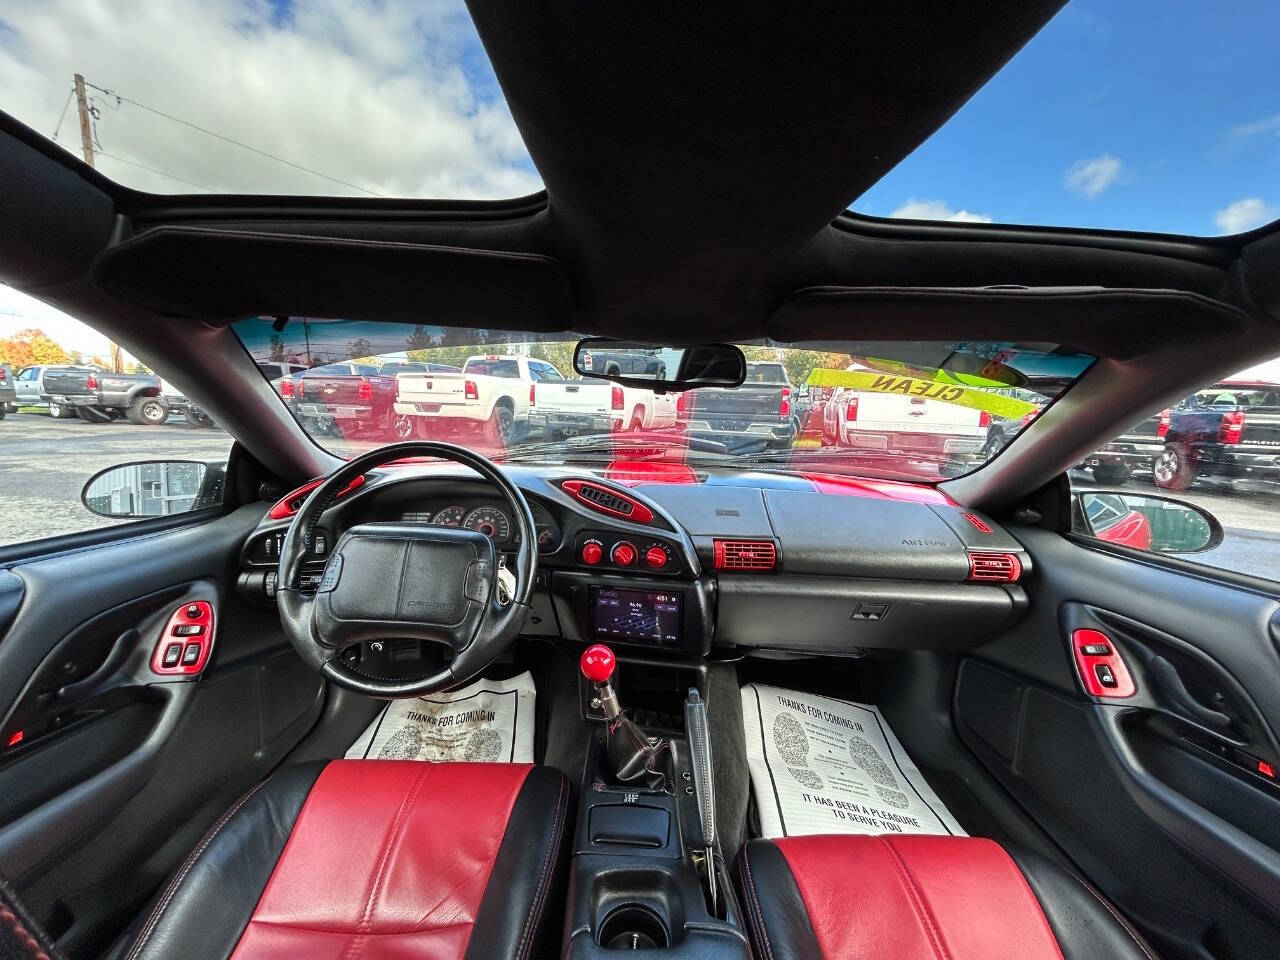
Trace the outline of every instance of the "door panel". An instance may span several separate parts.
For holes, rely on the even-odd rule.
[[[71,957],[92,955],[106,947],[223,809],[275,766],[312,726],[322,707],[323,685],[287,645],[272,609],[248,605],[234,593],[236,562],[244,540],[264,510],[253,505],[212,521],[22,562],[0,573],[0,850],[0,872],[8,876],[31,911]],[[167,635],[170,616],[195,600],[212,603],[216,625],[211,660],[198,678],[155,674],[150,666],[158,644],[179,642]]]
[[[982,648],[960,667],[953,710],[959,735],[1075,863],[1134,918],[1170,957],[1274,957],[1280,933],[1280,787],[1265,772],[1280,770],[1280,751],[1274,734],[1280,724],[1280,657],[1273,628],[1280,606],[1277,598],[1090,548],[1045,530],[1018,531],[1034,562],[1031,612],[1015,629]],[[1072,636],[1079,629],[1099,630],[1130,672],[1137,690],[1129,697],[1091,696],[1078,672]]]

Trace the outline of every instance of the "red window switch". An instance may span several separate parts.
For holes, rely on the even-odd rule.
[[[204,670],[210,658],[215,632],[215,610],[209,601],[194,601],[183,604],[171,614],[157,643],[151,661],[152,673],[167,676],[196,676]]]
[[[1136,686],[1122,656],[1108,636],[1095,629],[1078,629],[1073,632],[1071,639],[1074,659],[1081,682],[1087,693],[1094,697],[1111,699],[1132,697],[1136,692]]]

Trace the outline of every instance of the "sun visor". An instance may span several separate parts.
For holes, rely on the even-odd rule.
[[[1202,295],[1175,290],[1078,287],[1058,288],[994,287],[976,288],[823,286],[800,289],[787,298],[768,321],[765,332],[775,341],[789,343],[822,340],[940,340],[1029,341],[1053,343],[1096,356],[1125,360],[1173,346],[1240,336],[1248,328],[1248,317],[1242,311]]]
[[[539,332],[567,331],[572,323],[572,300],[568,282],[558,262],[541,255],[389,242],[174,227],[152,229],[105,252],[94,266],[94,283],[106,293],[161,314],[227,323],[250,315],[288,315],[407,322]]]

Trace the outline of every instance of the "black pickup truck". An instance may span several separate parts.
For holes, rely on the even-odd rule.
[[[1151,467],[1156,486],[1170,490],[1185,490],[1197,477],[1208,476],[1234,479],[1249,478],[1280,480],[1280,384],[1256,381],[1225,381],[1197,394],[1170,411],[1168,425],[1164,433],[1164,449]]]
[[[730,389],[704,388],[680,394],[677,417],[692,437],[724,444],[729,452],[737,453],[789,448],[796,435],[796,423],[792,411],[794,391],[782,364],[774,362],[747,362],[746,378],[741,387]]]
[[[396,376],[384,376],[377,365],[355,362],[338,362],[308,369],[292,381],[292,391],[285,390],[286,402],[309,432],[337,430],[344,435],[368,430],[390,437],[397,387]],[[293,396],[291,405],[288,398],[290,391]]]
[[[105,423],[123,416],[138,425],[162,425],[169,417],[169,406],[163,396],[160,378],[152,374],[130,374],[106,372],[90,368],[59,367],[46,370],[42,380],[42,400],[74,411],[87,422]]]

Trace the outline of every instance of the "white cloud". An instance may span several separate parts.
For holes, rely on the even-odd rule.
[[[1268,117],[1249,123],[1233,126],[1230,131],[1232,136],[1239,139],[1243,139],[1263,134],[1272,133],[1280,135],[1280,112]]]
[[[1250,230],[1280,217],[1280,207],[1268,204],[1260,197],[1247,197],[1236,201],[1215,213],[1214,218],[1216,224],[1224,234],[1232,234]]]
[[[962,209],[954,210],[943,200],[924,200],[910,198],[890,214],[891,218],[979,223],[992,223],[992,217]]]
[[[0,107],[46,135],[51,135],[76,71],[90,82],[278,156],[380,194],[411,197],[492,198],[523,196],[542,186],[491,75],[462,0],[430,0],[418,3],[353,3],[348,0],[297,0],[285,9],[264,0],[149,0],[5,0],[0,16]],[[132,106],[95,93],[98,136],[105,152],[216,190],[334,195],[359,192],[258,156]],[[157,192],[200,192],[193,188],[104,155],[99,168],[114,179]],[[59,143],[79,154],[79,137],[73,104],[63,123]]]
[[[1091,199],[1098,196],[1118,179],[1122,171],[1123,165],[1120,159],[1109,153],[1093,158],[1082,159],[1073,164],[1064,174],[1064,186]]]

